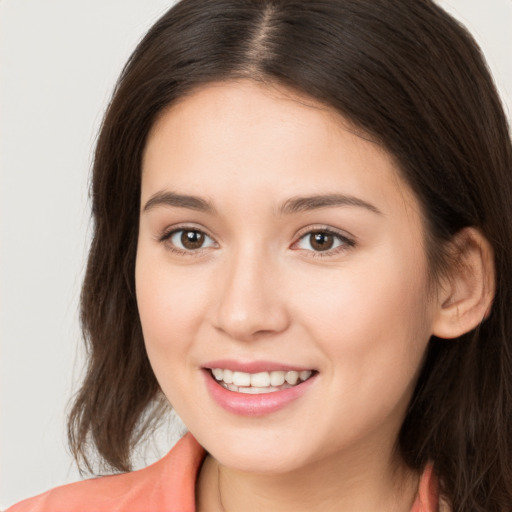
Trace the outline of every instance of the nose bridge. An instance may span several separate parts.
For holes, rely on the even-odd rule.
[[[225,267],[221,277],[222,281],[218,298],[216,317],[216,327],[235,339],[246,340],[265,333],[275,333],[283,331],[288,324],[288,318],[285,301],[281,297],[277,281],[279,276],[278,262],[265,247],[260,245],[256,247],[248,243],[233,251],[224,263]]]

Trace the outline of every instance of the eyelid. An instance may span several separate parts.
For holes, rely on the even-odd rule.
[[[315,257],[330,256],[348,250],[356,245],[356,241],[355,237],[342,230],[325,225],[312,225],[301,229],[296,233],[294,241],[290,247],[295,250],[299,250],[311,253]],[[197,248],[199,249],[182,249],[173,244],[168,243],[172,236],[178,232],[183,231],[195,231],[201,233],[213,241],[213,247],[219,247],[216,237],[209,233],[204,227],[189,223],[187,224],[179,224],[166,227],[157,237],[157,241],[167,245],[168,249],[173,252],[190,256],[201,254],[205,250],[210,249],[212,246]],[[294,247],[305,237],[317,232],[326,233],[335,237],[342,241],[342,244],[332,249],[328,249],[324,251],[316,251]]]
[[[302,240],[307,236],[316,233],[326,233],[335,237],[342,241],[343,243],[337,247],[323,251],[317,251],[299,248],[295,248],[295,250],[300,250],[311,253],[312,256],[317,257],[330,256],[348,250],[356,245],[356,240],[354,236],[349,234],[344,231],[325,225],[314,225],[301,229],[295,236],[295,240],[291,247],[292,249]]]
[[[352,243],[356,243],[356,237],[347,231],[336,228],[329,225],[323,224],[313,224],[300,229],[295,235],[295,239],[299,239],[303,237],[307,234],[314,232],[326,232],[340,237]]]
[[[159,230],[159,234],[156,236],[160,239],[168,235],[173,231],[184,230],[196,231],[201,232],[213,239],[215,239],[218,237],[210,229],[205,227],[202,223],[191,221],[186,221],[182,222],[177,222],[174,224],[166,224],[163,228]]]
[[[206,237],[213,241],[213,246],[218,247],[218,243],[215,238],[205,228],[192,224],[180,224],[166,227],[157,237],[157,241],[166,245],[168,249],[172,252],[189,256],[199,255],[206,250],[211,248],[212,246],[202,247],[195,249],[183,249],[171,243],[170,241],[173,235],[182,231],[189,231],[201,233]]]

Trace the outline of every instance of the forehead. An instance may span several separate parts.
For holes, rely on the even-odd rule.
[[[143,157],[142,192],[143,198],[167,188],[174,190],[178,188],[192,189],[208,196],[219,192],[223,187],[230,197],[237,193],[247,201],[262,191],[277,199],[307,193],[337,192],[365,196],[385,207],[398,200],[417,211],[418,205],[410,189],[400,176],[395,158],[379,145],[362,136],[360,131],[334,110],[312,99],[280,86],[243,80],[209,84],[196,90],[163,112],[155,123],[149,135]]]
[[[267,138],[267,142],[271,142],[271,146],[283,141],[287,134],[306,138],[313,145],[316,137],[321,137],[325,142],[331,141],[338,131],[350,132],[355,135],[359,134],[367,142],[371,139],[334,109],[310,97],[275,83],[264,83],[246,79],[241,79],[207,84],[194,89],[162,112],[158,117],[150,132],[145,154],[154,139],[172,135],[176,137],[178,130],[184,137],[192,135],[196,142],[203,144],[211,140],[212,128],[215,133],[216,143],[224,142],[225,146],[231,146],[233,141],[245,135],[251,137],[252,142],[247,148],[264,142],[263,138],[254,139],[255,132],[262,127],[266,133],[272,124],[273,135],[279,135],[278,139]],[[391,156],[382,150],[384,158]],[[381,149],[376,143],[375,150]]]

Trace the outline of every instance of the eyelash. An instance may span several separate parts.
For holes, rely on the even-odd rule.
[[[298,235],[297,241],[292,244],[292,250],[301,250],[310,253],[311,257],[321,258],[335,255],[348,250],[356,245],[354,240],[339,232],[330,228],[318,226],[320,227],[309,227]],[[174,227],[170,230],[163,233],[158,239],[159,243],[164,243],[170,251],[176,254],[190,257],[201,255],[205,249],[210,247],[200,247],[196,249],[182,249],[170,242],[173,236],[180,233],[196,233],[208,238],[216,245],[215,240],[202,230],[191,226],[179,226]],[[340,243],[338,246],[332,249],[328,249],[324,251],[318,251],[298,248],[294,249],[293,248],[303,240],[315,234],[322,234],[331,236]]]
[[[316,227],[309,227],[304,231],[298,235],[298,240],[292,244],[292,247],[298,244],[303,240],[315,234],[322,234],[331,236],[340,243],[337,247],[323,251],[317,251],[299,248],[295,250],[303,250],[311,253],[311,257],[320,258],[328,257],[339,254],[353,248],[356,244],[355,240],[340,232],[331,228],[321,226]]]
[[[171,242],[173,236],[179,233],[197,233],[206,237],[212,241],[216,244],[213,238],[206,233],[202,230],[194,227],[195,226],[177,226],[179,227],[174,227],[170,230],[164,232],[159,238],[159,242],[164,243],[169,250],[177,255],[181,255],[190,257],[197,256],[201,255],[207,247],[201,247],[197,249],[181,249]]]

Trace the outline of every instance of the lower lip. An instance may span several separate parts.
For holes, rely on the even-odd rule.
[[[204,370],[207,389],[214,400],[223,408],[229,412],[239,415],[246,416],[261,416],[275,412],[284,408],[289,404],[303,395],[310,387],[316,379],[317,373],[307,380],[293,387],[269,393],[258,394],[254,395],[250,394],[234,392],[225,388],[216,381],[209,370]]]

